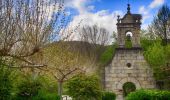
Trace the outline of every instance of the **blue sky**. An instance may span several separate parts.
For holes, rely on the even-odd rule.
[[[82,21],[81,25],[91,25],[96,24],[100,26],[105,28],[112,34],[113,31],[116,31],[117,15],[120,15],[122,18],[125,13],[126,15],[128,0],[65,0],[65,6],[67,7],[68,11],[68,13],[72,16],[72,20],[71,21],[70,26],[74,27],[74,26],[78,25],[79,22]],[[156,16],[157,13],[159,8],[164,4],[168,4],[166,5],[170,6],[170,0],[129,0],[129,2],[131,6],[131,13],[137,13],[142,14],[143,19],[142,24],[142,28],[145,29],[146,29],[153,19],[153,16]]]

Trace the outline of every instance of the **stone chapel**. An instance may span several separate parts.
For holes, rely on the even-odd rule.
[[[140,45],[140,36],[141,22],[142,16],[139,14],[132,14],[130,10],[130,4],[128,4],[127,11],[127,13],[121,19],[118,15],[117,24],[118,42],[118,46],[116,49],[116,51],[111,63],[107,66],[105,68],[105,90],[108,91],[116,93],[116,99],[119,100],[123,100],[124,96],[124,85],[126,85],[126,83],[130,83],[133,84],[135,89],[133,91],[137,89],[142,89],[140,88],[149,89],[155,88],[155,83],[152,70],[149,65],[144,58],[143,53],[143,51]],[[125,44],[127,39],[129,39],[131,42],[131,48],[127,48]]]

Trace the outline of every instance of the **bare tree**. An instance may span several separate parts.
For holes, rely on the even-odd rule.
[[[31,56],[38,52],[44,45],[53,41],[57,39],[56,38],[59,34],[61,29],[64,27],[66,21],[66,16],[67,16],[64,10],[63,4],[64,4],[63,0],[0,0],[0,56],[4,57],[13,58],[17,59],[23,62],[28,66],[45,66],[42,64],[36,64],[27,58]]]
[[[170,34],[167,32],[169,27],[170,27],[168,23],[168,22],[170,19],[170,9],[167,5],[163,5],[159,10],[157,15],[154,19],[151,26],[149,27],[151,31],[152,32],[160,37],[160,38],[165,40],[165,44],[167,44],[167,36]]]
[[[79,52],[75,51],[74,50],[74,49],[65,42],[59,41],[61,42],[53,43],[55,44],[50,44],[49,47],[44,48],[43,53],[44,51],[44,63],[45,61],[48,66],[47,68],[42,68],[46,70],[46,73],[50,73],[56,80],[58,84],[58,93],[60,96],[61,98],[62,94],[63,86],[62,86],[65,81],[66,81],[75,75],[85,72],[87,67],[86,65],[88,64],[88,59],[80,54]]]
[[[98,25],[95,25],[91,26],[84,26],[80,31],[81,40],[87,42],[92,43],[90,44],[94,44],[95,47],[96,45],[97,44],[102,45],[106,45],[109,41],[108,37],[109,39],[109,34],[107,30],[104,28],[96,26]]]
[[[79,32],[80,34],[81,41],[83,41],[86,51],[88,54],[89,55],[93,57],[93,58],[96,57],[96,61],[98,59],[101,53],[102,51],[103,53],[103,46],[108,44],[109,42],[109,32],[104,28],[100,27],[96,25],[92,25],[94,26],[83,26],[80,30]],[[88,44],[89,42],[90,44],[90,45]]]

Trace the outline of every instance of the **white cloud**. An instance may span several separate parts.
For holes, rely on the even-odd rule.
[[[154,8],[158,7],[163,4],[164,4],[165,0],[153,0],[149,6],[149,7],[153,9]]]
[[[149,12],[150,12],[150,9],[148,9],[144,6],[140,6],[139,9],[139,11],[138,12],[143,15],[142,23],[143,22],[144,23],[147,19],[151,18],[151,16]]]
[[[141,26],[143,27],[141,28],[146,29],[148,25],[148,22],[146,25],[145,21],[153,17],[153,15],[151,15],[150,11],[151,13],[152,9],[154,9],[162,5],[163,3],[164,5],[165,0],[153,0],[149,5],[145,6],[141,6],[139,7],[139,11],[138,12],[143,15],[143,17],[142,22],[145,24]]]
[[[95,9],[95,6],[91,6],[93,5],[87,7],[88,11],[91,11]]]
[[[146,14],[144,15],[148,14],[148,10],[144,7],[146,6],[140,6],[139,11],[139,13]]]
[[[78,10],[79,13],[85,13],[89,10],[86,9],[89,7],[85,6],[92,0],[65,0],[66,3],[65,4],[66,7],[73,8],[77,10]]]
[[[69,26],[73,27],[73,28],[77,26],[78,26],[79,22],[81,22],[80,27],[82,27],[84,25],[89,25],[91,26],[95,24],[99,25],[99,27],[102,27],[106,29],[110,34],[111,36],[114,30],[115,31],[116,31],[117,15],[122,15],[122,11],[116,11],[110,12],[107,10],[101,10],[94,13],[95,12],[91,12],[94,8],[94,6],[92,5],[88,5],[90,2],[91,1],[89,0],[72,0],[72,2],[69,2],[72,4],[71,8],[76,8],[79,13],[79,15],[75,16],[74,17],[72,22],[70,22]],[[78,32],[73,33],[75,34],[75,40],[79,39],[78,38],[78,35],[76,33]],[[69,6],[68,6],[66,7],[71,7]],[[93,1],[95,0],[91,0],[92,1]],[[70,5],[69,3],[68,5]],[[81,21],[82,19],[82,23]]]
[[[101,10],[103,11],[99,11],[95,13],[90,13],[90,12],[83,14],[78,15],[74,17],[72,22],[69,24],[73,26],[71,27],[76,27],[81,20],[83,20],[81,24],[81,26],[86,25],[92,26],[92,25],[96,24],[100,26],[101,27],[105,28],[110,34],[111,36],[114,30],[115,32],[116,30],[117,17],[115,17],[118,12],[120,12],[121,15],[121,12],[119,11],[115,11],[111,13],[107,13],[109,12],[106,10]]]

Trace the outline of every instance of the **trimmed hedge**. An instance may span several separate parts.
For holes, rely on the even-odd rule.
[[[126,100],[170,100],[170,91],[166,91],[152,90],[146,90],[140,89],[142,90],[138,90],[134,92],[131,92],[126,98]]]
[[[115,100],[116,98],[116,94],[111,92],[103,92],[102,99],[103,100]]]

